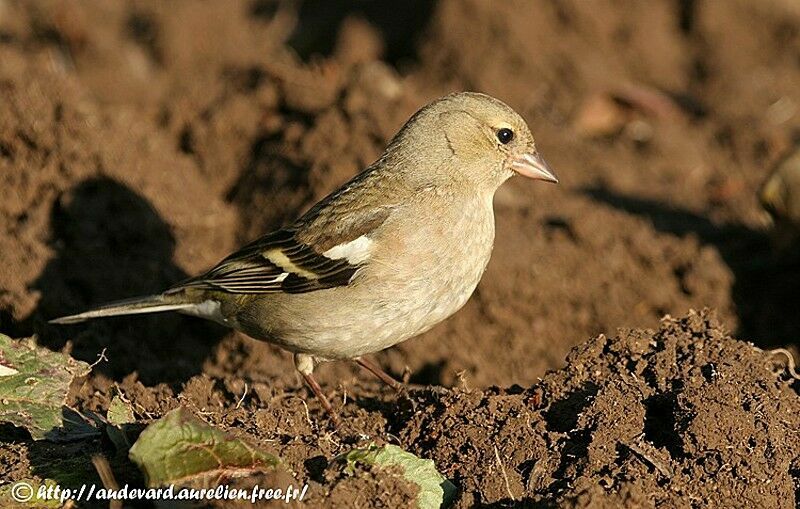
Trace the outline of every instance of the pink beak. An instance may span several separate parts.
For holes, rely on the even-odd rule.
[[[512,162],[511,166],[513,170],[520,175],[533,179],[553,183],[559,183],[558,179],[546,161],[537,153],[526,153],[515,158]]]

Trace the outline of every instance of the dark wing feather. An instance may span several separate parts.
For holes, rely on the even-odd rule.
[[[323,254],[332,248],[371,234],[385,222],[403,195],[399,192],[387,195],[380,183],[380,178],[369,169],[357,176],[339,190],[317,204],[290,228],[277,231],[250,243],[226,258],[208,272],[176,286],[167,292],[176,292],[191,288],[240,294],[302,293],[349,284],[363,264],[354,265],[343,259],[332,259]]]
[[[330,287],[347,285],[360,266],[349,264],[346,259],[336,260],[327,257],[297,239],[294,230],[280,230],[252,242],[226,258],[208,272],[177,285],[167,292],[175,292],[190,288],[235,293],[262,294],[279,292],[294,293],[303,293]]]

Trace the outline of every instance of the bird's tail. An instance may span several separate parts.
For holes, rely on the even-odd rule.
[[[96,318],[172,311],[179,311],[194,308],[198,304],[184,300],[180,295],[168,295],[160,294],[123,300],[109,303],[101,306],[78,314],[58,318],[48,321],[52,324],[73,324]]]

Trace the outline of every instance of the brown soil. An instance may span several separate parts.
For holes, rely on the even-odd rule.
[[[800,484],[800,456],[796,442],[798,400],[790,385],[767,369],[769,355],[729,337],[705,314],[658,324],[663,315],[685,316],[689,309],[713,308],[726,330],[763,348],[795,347],[800,330],[798,261],[774,255],[754,193],[774,162],[800,138],[799,12],[790,0],[537,2],[413,1],[396,11],[383,2],[303,2],[300,9],[267,0],[228,2],[31,2],[0,0],[0,230],[6,239],[0,259],[0,330],[17,337],[37,333],[41,343],[93,363],[104,348],[108,359],[76,385],[69,402],[82,410],[105,411],[116,383],[135,403],[138,417],[154,418],[184,403],[211,422],[278,450],[319,503],[345,505],[358,493],[364,505],[397,506],[414,499],[411,487],[375,471],[355,479],[339,477],[326,467],[337,453],[370,440],[393,442],[435,462],[460,490],[457,505],[525,503],[562,506],[725,505],[733,500],[760,507],[792,507]],[[433,97],[461,88],[485,91],[507,101],[529,120],[541,150],[563,181],[558,187],[513,180],[496,195],[497,241],[492,261],[477,293],[460,313],[432,331],[377,356],[384,368],[423,387],[395,398],[347,363],[320,367],[320,381],[338,403],[347,424],[335,434],[293,371],[287,354],[205,322],[169,315],[102,321],[70,328],[46,326],[47,319],[111,299],[155,292],[223,258],[233,247],[290,220],[374,159],[406,117]],[[0,446],[0,479],[16,479],[58,453],[13,431]],[[93,443],[85,451],[103,450],[109,444]]]

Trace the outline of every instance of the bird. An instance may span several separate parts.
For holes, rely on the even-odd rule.
[[[800,236],[800,149],[796,149],[779,161],[763,184],[759,191],[759,201],[770,217],[774,226],[773,239],[776,247],[783,252],[793,246]]]
[[[169,311],[209,319],[292,352],[295,367],[336,425],[338,417],[314,376],[314,367],[326,361],[352,360],[398,391],[404,386],[366,357],[423,333],[455,313],[467,302],[485,271],[493,249],[495,230],[493,198],[500,185],[515,175],[558,184],[557,176],[539,153],[526,121],[504,102],[479,92],[456,92],[437,99],[413,114],[387,145],[379,159],[319,202],[293,223],[247,244],[207,271],[154,295],[113,302],[81,313],[50,320],[55,324],[72,324],[95,318]]]

